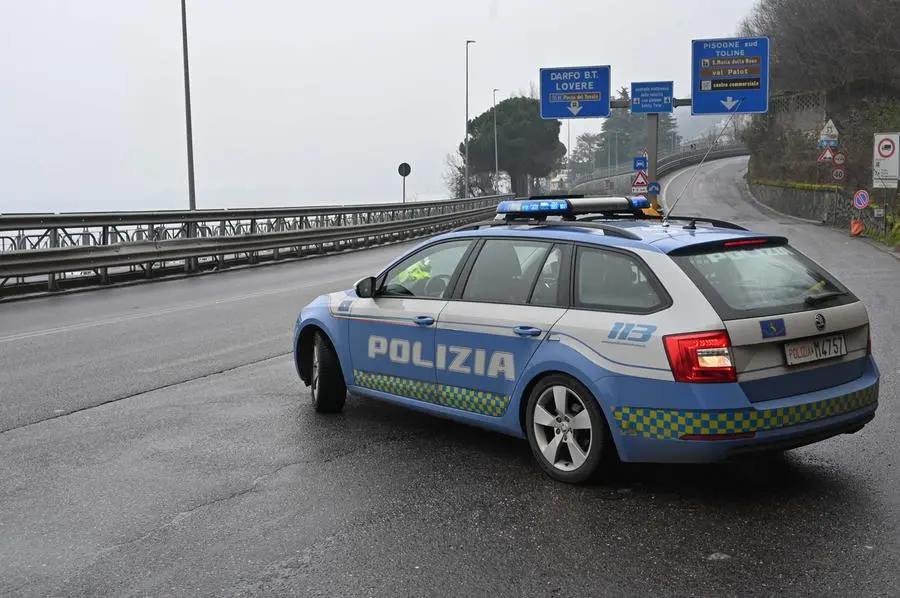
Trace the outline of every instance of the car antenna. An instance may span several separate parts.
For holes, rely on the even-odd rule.
[[[668,221],[669,217],[673,212],[674,208],[680,200],[694,179],[699,169],[704,163],[712,149],[727,129],[731,122],[737,114],[737,110],[739,109],[745,98],[739,98],[737,105],[727,121],[713,142],[709,144],[708,148],[701,161],[695,168],[693,173],[687,184],[683,188],[680,193],[670,208],[666,208],[663,217],[662,227],[668,227]],[[689,225],[684,228],[696,228],[695,221],[690,223],[694,226]]]

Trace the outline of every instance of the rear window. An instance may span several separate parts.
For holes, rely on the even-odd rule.
[[[857,300],[846,288],[812,261],[788,245],[737,248],[674,256],[672,257],[696,284],[724,319],[750,318],[830,307],[853,302]]]

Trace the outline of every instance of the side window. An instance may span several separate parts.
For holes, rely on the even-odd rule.
[[[473,266],[462,295],[462,300],[526,304],[535,280],[545,260],[551,244],[521,239],[504,240],[492,239],[486,241]]]
[[[402,261],[389,270],[384,278],[385,282],[377,296],[436,298],[443,298],[447,295],[449,282],[471,243],[471,239],[442,243],[423,249]]]
[[[545,261],[537,280],[529,303],[534,305],[547,306],[555,306],[559,303],[558,298],[562,257],[562,252],[561,248],[557,246],[550,252]]]
[[[659,290],[638,260],[620,253],[598,249],[580,247],[578,251],[576,268],[575,291],[575,304],[581,307],[612,311],[635,312],[649,311],[664,306],[664,293]]]

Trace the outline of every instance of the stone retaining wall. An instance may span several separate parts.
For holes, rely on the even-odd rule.
[[[884,218],[875,218],[875,213],[870,200],[870,207],[860,212],[852,205],[852,197],[842,191],[801,189],[751,182],[749,188],[755,199],[761,203],[781,213],[830,225],[842,229],[849,230],[851,219],[861,218],[866,231],[882,231],[884,226]]]

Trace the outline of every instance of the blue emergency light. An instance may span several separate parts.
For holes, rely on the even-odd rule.
[[[571,213],[571,205],[566,199],[556,199],[552,200],[509,200],[500,202],[497,208],[497,214],[516,214],[540,216],[559,215],[565,215]]]
[[[534,197],[521,200],[506,200],[499,203],[497,207],[497,215],[504,215],[506,219],[523,218],[537,219],[542,220],[549,216],[573,217],[577,215],[598,214],[620,214],[635,213],[650,207],[650,203],[645,196],[625,197],[588,197],[581,195],[572,195],[563,197],[541,198]]]

